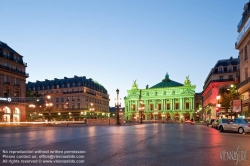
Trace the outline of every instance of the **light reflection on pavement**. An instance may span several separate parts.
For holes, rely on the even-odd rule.
[[[156,165],[179,165],[183,166],[188,165],[236,165],[236,160],[231,160],[225,161],[221,159],[220,154],[223,151],[235,151],[238,147],[242,150],[250,150],[250,134],[241,135],[236,133],[221,133],[217,130],[201,125],[177,124],[141,124],[143,125],[119,126],[68,126],[51,126],[29,127],[1,127],[0,132],[1,150],[8,150],[81,150],[86,151],[85,158],[85,164],[78,164],[81,165]],[[250,165],[246,160],[237,162],[237,165]],[[247,159],[250,160],[250,152],[247,155]]]

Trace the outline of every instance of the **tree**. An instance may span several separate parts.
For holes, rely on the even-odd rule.
[[[232,101],[239,98],[239,93],[237,92],[236,85],[231,85],[231,89],[225,88],[226,87],[221,87],[219,90],[219,94],[221,97],[219,101],[221,105],[221,107],[227,107],[227,108],[231,107]]]

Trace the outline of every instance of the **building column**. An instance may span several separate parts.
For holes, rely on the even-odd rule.
[[[145,103],[145,111],[148,111],[148,100],[146,100]]]
[[[162,99],[162,107],[161,105],[162,109],[160,110],[164,111],[164,99]]]
[[[183,110],[183,98],[178,99],[180,100],[180,110]]]
[[[167,110],[166,109],[166,99],[163,99],[163,111]]]
[[[192,96],[191,101],[191,109],[194,110],[194,98]]]
[[[171,99],[170,102],[170,110],[174,110],[173,105],[173,100],[175,99]]]

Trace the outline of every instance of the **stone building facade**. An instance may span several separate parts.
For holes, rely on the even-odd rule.
[[[237,86],[238,91],[240,95],[242,102],[242,110],[241,114],[246,117],[250,117],[250,64],[249,59],[250,59],[249,55],[250,51],[250,2],[249,2],[244,5],[242,16],[240,21],[237,27],[237,30],[239,34],[236,41],[235,46],[236,49],[239,50],[240,68],[240,78],[239,83]]]
[[[195,110],[195,85],[191,85],[191,82],[188,76],[183,84],[174,81],[170,79],[168,74],[166,74],[164,79],[159,83],[149,88],[148,86],[144,89],[139,89],[135,80],[133,86],[132,84],[132,89],[127,91],[128,95],[125,98],[125,114],[124,119],[131,120],[138,120],[141,118],[145,120],[163,120],[163,121],[167,120],[182,121],[187,120],[193,118]]]
[[[211,70],[206,79],[204,83],[202,97],[203,95],[203,107],[204,111],[205,119],[208,120],[212,118],[225,117],[231,118],[236,117],[236,114],[232,113],[233,112],[228,112],[228,108],[222,109],[221,108],[220,112],[216,112],[216,104],[218,104],[218,100],[216,99],[219,94],[219,89],[222,87],[230,89],[232,84],[234,87],[237,82],[238,77],[239,73],[239,59],[230,57],[231,58],[227,59],[218,60],[214,67]]]
[[[51,102],[53,105],[49,108],[39,109],[34,108],[33,111],[43,116],[43,118],[48,119],[50,115],[51,120],[83,120],[83,118],[107,118],[109,115],[109,96],[107,91],[102,85],[90,78],[88,80],[85,76],[81,77],[75,76],[73,78],[69,78],[65,77],[62,79],[47,80],[43,81],[29,82],[27,84],[27,89],[39,95],[44,97],[45,103],[40,107],[44,107],[46,103]],[[46,98],[50,95],[50,99]]]
[[[26,72],[27,63],[23,63],[23,58],[20,54],[15,51],[5,43],[0,41],[0,85],[1,83],[0,90],[0,111],[1,115],[0,117],[0,121],[5,122],[19,122],[26,121],[25,96],[26,92],[26,88],[25,83],[26,83],[26,79],[29,75]]]

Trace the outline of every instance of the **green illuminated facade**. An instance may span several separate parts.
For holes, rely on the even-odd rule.
[[[142,119],[147,120],[167,120],[180,121],[187,120],[192,118],[195,111],[194,107],[195,103],[195,85],[191,85],[191,81],[189,80],[189,76],[187,76],[183,84],[174,81],[170,79],[167,72],[164,79],[159,83],[149,88],[148,86],[144,89],[139,89],[135,80],[132,86],[132,89],[127,91],[128,93],[127,97],[125,97],[125,119],[130,120],[139,120],[140,116],[140,109],[141,111]]]

